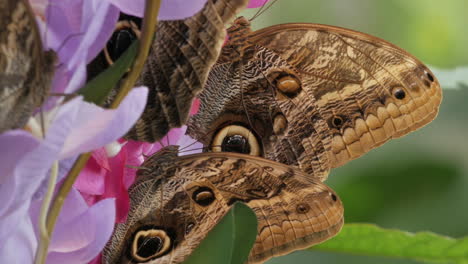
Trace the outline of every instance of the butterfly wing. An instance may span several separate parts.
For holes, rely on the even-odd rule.
[[[386,41],[363,33],[341,28],[315,24],[289,24],[270,27],[254,32],[248,41],[263,46],[279,55],[291,65],[300,76],[304,92],[313,98],[333,137],[331,150],[333,159],[332,166],[337,167],[352,159],[356,158],[392,138],[400,137],[425,125],[434,119],[437,114],[441,100],[441,87],[431,71],[419,60],[402,49]]]
[[[41,105],[45,99],[50,88],[50,84],[53,74],[55,55],[53,52],[44,52],[38,29],[36,24],[35,17],[27,0],[6,0],[1,2],[0,7],[0,28],[2,28],[0,35],[0,132],[10,129],[19,128],[24,126],[35,108]]]
[[[170,128],[182,126],[187,120],[193,99],[202,89],[206,81],[209,71],[218,57],[225,38],[225,24],[233,19],[236,14],[247,5],[248,0],[223,0],[217,1],[209,0],[201,11],[191,17],[184,20],[168,21],[159,22],[153,46],[140,78],[137,84],[150,87],[146,108],[143,114],[127,137],[137,140],[153,142],[159,140],[168,132]]]
[[[297,165],[310,174],[325,180],[330,168],[342,165],[393,138],[401,136],[428,123],[436,116],[441,99],[440,85],[427,67],[407,52],[381,39],[347,29],[314,24],[292,24],[278,25],[240,35],[240,29],[248,23],[244,20],[235,25],[231,42],[226,45],[220,58],[210,74],[205,90],[200,96],[201,102],[200,112],[190,120],[189,134],[207,144],[212,144],[218,129],[233,121],[247,127],[262,141],[263,156],[287,164]]]
[[[305,177],[302,171],[269,160],[233,153],[206,153],[177,157],[175,152],[166,152],[162,151],[146,161],[138,173],[136,181],[130,189],[131,207],[126,223],[117,224],[114,233],[103,254],[103,263],[179,263],[185,260],[207,234],[222,218],[236,201],[242,201],[255,211],[258,221],[258,232],[256,241],[249,258],[249,263],[258,263],[276,255],[280,255],[321,242],[337,234],[343,223],[343,205],[334,192],[322,183]]]

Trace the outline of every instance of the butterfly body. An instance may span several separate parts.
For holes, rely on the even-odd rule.
[[[206,235],[221,219],[235,202],[240,201],[245,203],[254,210],[258,220],[258,232],[256,241],[249,257],[249,263],[262,262],[271,257],[316,244],[333,236],[340,230],[343,223],[343,208],[340,200],[332,190],[319,181],[312,180],[301,171],[282,164],[256,157],[233,153],[207,153],[178,157],[176,152],[166,152],[162,151],[146,161],[138,173],[136,181],[130,190],[131,208],[126,223],[118,224],[111,239],[104,252],[104,263],[180,263],[187,257]],[[159,243],[167,246],[143,248],[156,238]],[[147,238],[152,234],[152,240]]]
[[[2,28],[0,35],[0,132],[10,129],[19,128],[23,127],[34,110],[34,109],[42,104],[47,96],[53,75],[55,57],[55,53],[51,51],[44,51],[35,18],[27,0],[14,0],[3,1],[0,5],[0,28]]]
[[[247,127],[259,142],[264,157],[287,164],[296,165],[308,173],[323,180],[327,177],[329,169],[340,166],[393,138],[399,137],[428,123],[436,116],[441,100],[440,85],[428,68],[413,56],[401,49],[385,41],[363,33],[341,28],[316,24],[290,24],[278,25],[251,32],[247,19],[239,18],[227,32],[234,35],[224,47],[220,57],[210,73],[204,90],[200,95],[201,104],[199,112],[189,122],[189,134],[207,145],[216,146],[224,143],[214,140],[218,131],[232,124]]]

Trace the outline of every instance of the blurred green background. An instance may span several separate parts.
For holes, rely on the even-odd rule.
[[[430,231],[457,238],[468,235],[468,105],[465,101],[468,97],[468,86],[443,90],[444,99],[437,119],[422,129],[400,139],[393,140],[364,156],[342,167],[332,171],[327,184],[337,191],[345,205],[345,219],[346,223],[361,222],[374,223],[385,228],[396,228],[411,232]],[[256,29],[279,23],[298,22],[306,22],[336,25],[368,33],[385,39],[405,49],[432,67],[443,68],[452,68],[458,66],[468,66],[468,21],[466,13],[468,9],[468,0],[437,1],[431,0],[321,0],[278,0],[275,4],[252,22],[252,27]],[[362,263],[418,263],[414,261],[375,257],[359,256],[313,251],[302,251],[270,260],[267,264],[290,263],[300,264],[305,263]],[[242,14],[250,19],[256,10],[248,10]]]

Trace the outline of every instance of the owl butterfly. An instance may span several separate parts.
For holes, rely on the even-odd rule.
[[[299,166],[302,170],[323,180],[327,177],[329,169],[340,166],[393,138],[397,138],[425,125],[436,117],[441,100],[441,87],[429,69],[417,59],[405,51],[379,38],[347,29],[317,24],[286,24],[273,26],[252,32],[249,21],[239,17],[228,31],[230,40],[224,47],[218,60],[210,72],[206,85],[200,96],[201,104],[198,114],[189,120],[188,134],[209,146],[214,151],[232,151],[262,156],[282,163]]]
[[[53,75],[56,56],[53,51],[44,51],[39,32],[32,9],[27,0],[2,0],[0,3],[0,45],[0,133],[12,129],[24,127],[34,110],[42,104],[47,96]]]
[[[308,247],[323,241],[337,234],[343,225],[343,206],[336,194],[327,186],[296,168],[254,156],[235,153],[204,153],[177,157],[177,149],[169,147],[146,160],[137,174],[136,181],[129,190],[131,206],[127,222],[116,225],[114,232],[103,253],[103,264],[120,263],[179,263],[185,260],[207,234],[221,219],[236,201],[242,201],[252,208],[258,218],[258,235],[248,259],[248,263],[262,262],[274,256],[285,254],[293,250]]]
[[[191,104],[194,98],[201,90],[205,83],[210,69],[215,62],[219,54],[226,35],[225,24],[234,19],[237,13],[247,5],[248,0],[208,0],[204,7],[193,16],[183,20],[165,21],[159,21],[151,50],[137,84],[149,87],[149,94],[145,110],[141,117],[126,137],[134,140],[154,142],[160,139],[172,128],[184,125],[187,121]],[[113,35],[124,40],[122,41],[114,40],[101,55],[92,63],[88,69],[90,76],[95,76],[104,66],[108,62],[112,63],[113,59],[125,49],[125,42],[131,42],[132,38],[138,37],[138,23],[122,21],[117,26],[117,32]]]

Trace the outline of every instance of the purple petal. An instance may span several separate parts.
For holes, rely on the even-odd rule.
[[[11,175],[18,160],[20,160],[24,154],[29,152],[39,145],[39,141],[26,131],[22,130],[12,130],[4,133],[0,135],[0,156],[2,157],[0,160],[0,171],[2,172],[0,175],[0,184],[4,183],[10,179],[6,178]],[[2,196],[2,192],[0,190],[0,199],[3,203],[5,201]],[[0,187],[1,190],[1,184]]]
[[[17,194],[28,190],[22,190],[21,187],[24,182],[28,180],[25,175],[15,173],[15,168],[18,161],[22,159],[25,154],[33,151],[39,146],[39,141],[26,131],[20,130],[12,130],[0,135],[1,156],[0,167],[1,174],[0,177],[0,200],[2,204],[0,207],[0,236],[2,239],[6,239],[15,231],[11,227],[16,225],[21,218],[26,214],[28,204]]]
[[[257,8],[262,6],[266,4],[269,0],[250,0],[250,1],[247,6],[247,8]]]
[[[80,61],[82,62],[78,64],[76,68],[71,74],[70,80],[68,82],[63,91],[65,93],[72,93],[74,92],[83,86],[84,86],[86,79],[86,64],[84,61]]]
[[[10,222],[10,229],[15,232],[9,237],[0,236],[2,239],[2,243],[0,243],[0,255],[1,263],[33,263],[34,256],[37,245],[36,239],[31,221],[28,215],[26,214],[22,217],[17,219],[16,218],[14,222]],[[4,219],[2,219],[2,224],[4,224]]]
[[[183,132],[184,134],[181,135],[178,140],[176,144],[180,146],[179,148],[180,154],[178,155],[187,155],[192,154],[201,153],[203,149],[203,145],[202,143],[197,141],[191,137],[185,134],[187,127],[188,126],[182,126]]]
[[[47,48],[51,48],[58,52],[60,62],[67,64],[69,69],[73,69],[83,62],[88,63],[98,54],[112,34],[119,15],[119,10],[105,1],[95,0],[91,1],[75,0],[51,0],[47,10],[47,23],[41,26],[41,31]]]
[[[91,1],[85,1],[84,12],[85,17],[82,19],[89,23],[83,24],[82,22],[82,30],[86,33],[82,41],[82,50],[87,50],[87,56],[86,63],[88,63],[98,55],[110,38],[115,28],[115,26],[119,16],[119,10],[105,1],[99,0],[95,0]],[[80,48],[76,53],[76,56],[79,60],[80,52]]]
[[[71,264],[80,264],[87,263],[100,253],[112,234],[115,220],[115,199],[106,199],[97,203],[81,214],[70,221],[57,225],[53,235],[49,254],[47,260],[47,264],[60,264],[64,263]],[[74,209],[65,207],[61,214],[67,214]]]
[[[184,0],[163,0],[160,9],[158,17],[159,20],[177,20],[186,18],[192,16],[200,10],[205,4],[207,0],[192,0],[188,1]],[[124,13],[135,16],[142,17],[144,13],[145,4],[145,0],[107,0],[116,6]]]
[[[73,1],[69,0],[63,1],[55,0],[51,0],[46,10],[46,24],[41,24],[41,29],[46,49],[53,49],[58,53],[59,61],[62,63],[67,63],[72,55],[79,45],[81,37],[79,33],[80,29],[80,22],[73,18],[74,14],[81,16],[82,7],[81,9],[82,2],[78,1]],[[75,12],[70,14],[69,10],[74,10]]]
[[[108,2],[112,4],[118,8],[122,12],[126,14],[141,17],[143,17],[145,5],[146,0],[108,0]]]
[[[138,88],[133,88],[121,104],[117,110],[106,110],[92,104],[82,102],[79,115],[73,123],[74,128],[67,137],[66,141],[61,153],[61,158],[67,158],[79,153],[87,152],[102,146],[116,140],[125,134],[134,124],[141,114],[146,104],[146,99],[148,90],[145,86]]]
[[[161,4],[160,13],[159,11],[158,19],[163,20],[174,20],[183,19],[192,16],[196,13],[202,9],[206,2],[206,0],[189,0],[191,1],[183,0],[164,0]]]

